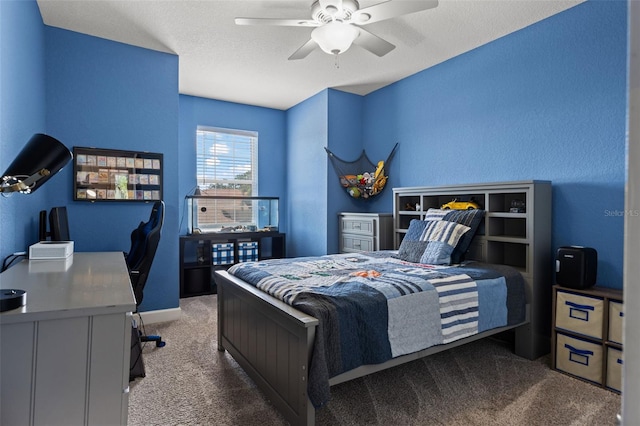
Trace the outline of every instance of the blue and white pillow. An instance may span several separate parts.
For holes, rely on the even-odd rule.
[[[410,223],[409,227],[400,245],[397,257],[405,261],[415,263],[419,263],[420,259],[426,248],[428,242],[419,240],[421,237],[427,224],[426,221],[416,219],[412,219]]]
[[[460,240],[470,229],[469,227],[461,224],[444,220],[438,220],[434,221],[425,221],[427,224],[423,232],[421,240],[426,240],[428,243],[420,259],[420,263],[443,265],[448,265],[452,263],[451,256]]]
[[[425,220],[429,221],[436,220],[443,220],[451,222],[455,222],[469,227],[471,229],[461,237],[451,256],[451,264],[457,264],[462,262],[468,250],[472,240],[476,233],[482,221],[485,211],[481,209],[461,210],[453,210],[429,209],[426,214]]]
[[[451,256],[462,236],[471,229],[467,226],[452,222],[441,220],[419,220],[415,219],[410,222],[409,228],[399,248],[398,257],[403,260],[414,263],[422,263],[443,265],[447,265],[451,264]]]

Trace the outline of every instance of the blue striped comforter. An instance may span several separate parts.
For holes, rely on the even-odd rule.
[[[525,312],[524,282],[521,275],[511,268],[473,262],[459,266],[439,266],[409,263],[393,257],[391,252],[382,251],[239,263],[229,269],[229,273],[296,308],[320,320],[309,372],[309,397],[316,407],[322,406],[329,398],[329,378],[362,365],[382,363],[394,357],[411,353],[436,345],[447,343],[494,328],[524,322]]]

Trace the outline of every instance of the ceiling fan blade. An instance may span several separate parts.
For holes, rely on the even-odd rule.
[[[309,41],[308,41],[289,57],[288,60],[295,60],[302,59],[309,55],[318,45],[317,44],[313,39],[309,39]]]
[[[360,35],[352,42],[355,44],[371,52],[380,57],[384,56],[395,48],[395,45],[394,45],[364,29],[359,27]]]
[[[307,19],[282,19],[260,18],[235,18],[236,25],[255,25],[278,26],[286,26],[315,27],[319,25],[316,21],[311,20]]]
[[[434,8],[438,6],[438,0],[428,0],[412,1],[396,0],[394,1],[388,1],[365,8],[359,10],[354,13],[350,21],[359,25],[364,25],[388,19],[429,9]]]

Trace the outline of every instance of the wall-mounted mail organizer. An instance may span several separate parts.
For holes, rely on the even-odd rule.
[[[162,200],[163,164],[163,154],[156,153],[94,148],[73,147],[73,185],[74,201],[133,201],[144,202]]]

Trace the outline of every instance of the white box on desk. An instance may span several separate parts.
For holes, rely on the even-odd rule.
[[[57,259],[30,259],[28,263],[28,267],[29,273],[47,273],[64,272],[68,270],[73,263],[73,254],[68,257]]]
[[[41,241],[41,242],[34,244],[29,247],[29,260],[65,259],[74,253],[74,241]]]

